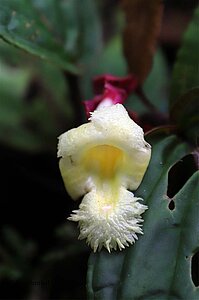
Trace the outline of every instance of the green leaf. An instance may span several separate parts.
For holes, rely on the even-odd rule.
[[[17,0],[10,1],[2,0],[0,4],[0,37],[7,42],[26,51],[43,59],[48,60],[54,63],[59,67],[73,73],[79,73],[77,63],[84,63],[92,60],[99,51],[101,39],[101,29],[94,3],[90,0],[79,1],[75,0],[63,1],[52,0],[44,1],[32,0],[28,1],[24,0],[17,1]]]
[[[174,67],[172,83],[170,102],[170,113],[172,121],[177,125],[178,131],[181,136],[196,146],[198,145],[199,119],[199,107],[198,103],[199,95],[199,38],[198,40],[199,32],[199,6],[194,13],[193,19],[188,28],[184,36],[183,42],[178,54],[176,63]]]
[[[171,113],[171,117],[172,121],[176,124],[178,128],[178,132],[179,132],[181,136],[190,142],[196,147],[198,146],[199,134],[199,86],[198,88],[194,88],[189,91],[181,96],[177,99],[172,107]]]
[[[73,113],[67,93],[67,88],[61,71],[51,64],[45,63],[37,59],[32,60],[32,56],[29,55],[25,56],[14,47],[4,47],[6,44],[0,42],[0,54],[2,54],[2,46],[3,44],[3,53],[2,57],[7,61],[6,51],[11,58],[12,56],[11,66],[5,64],[4,60],[0,60],[0,139],[1,143],[20,149],[33,152],[38,151],[56,151],[56,146],[57,136],[71,126],[73,122]]]
[[[67,0],[63,1],[51,0],[45,1],[35,0],[31,0],[35,8],[40,12],[40,16],[44,19],[46,24],[48,24],[48,28],[56,34],[59,38],[66,53],[69,53],[73,60],[73,61],[81,63],[93,63],[101,48],[102,44],[102,38],[101,27],[96,8],[94,1],[90,0],[85,0],[81,1],[77,0]]]
[[[40,19],[36,11],[30,2],[24,0],[18,1],[1,1],[0,6],[0,37],[9,43],[39,57],[53,62],[59,66],[69,71],[73,72],[77,72],[76,68],[70,61],[70,57],[64,51],[57,36],[54,36]]]
[[[116,76],[125,76],[126,74],[126,64],[125,60],[123,56],[122,45],[122,41],[120,36],[116,35],[108,42],[101,55],[99,58],[98,63],[93,71],[94,75],[100,75],[104,73],[110,73],[115,75]]]
[[[125,76],[126,74],[126,65],[124,57],[123,58],[122,47],[121,38],[118,36],[116,36],[110,40],[104,48],[103,50],[94,63],[88,67],[84,75],[81,80],[81,88],[83,92],[85,100],[93,97],[92,80],[94,76],[105,74],[113,74],[116,76]]]
[[[176,62],[174,67],[173,74],[171,92],[170,102],[171,110],[173,105],[178,98],[189,90],[195,87],[199,86],[199,37],[198,39],[199,33],[199,6],[194,13],[193,19],[184,35],[183,42],[182,40],[182,45],[178,53]]]
[[[167,195],[168,181],[168,173],[172,166],[188,154],[190,150],[187,145],[182,143],[176,136],[165,136],[165,134],[156,132],[148,136],[147,140],[152,144],[152,158],[147,172],[141,185],[135,194],[143,198],[149,209],[143,216],[144,220],[143,227],[144,235],[139,237],[138,241],[133,245],[121,252],[114,252],[110,254],[105,251],[95,254],[91,254],[89,261],[87,282],[88,294],[89,299],[123,300],[152,299],[164,300],[169,299],[198,299],[199,295],[199,289],[194,286],[191,279],[191,257],[196,252],[199,247],[199,237],[198,230],[199,226],[198,211],[198,188],[199,172],[194,173],[192,176],[174,197],[175,209],[171,211],[168,206],[170,200]]]

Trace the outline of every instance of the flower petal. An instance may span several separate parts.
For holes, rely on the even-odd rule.
[[[87,171],[82,163],[82,158],[86,152],[95,147],[101,145],[107,145],[115,147],[124,152],[125,156],[125,161],[121,169],[121,174],[120,176],[121,184],[128,189],[135,190],[140,184],[149,162],[151,153],[150,145],[144,140],[143,130],[129,117],[127,112],[121,104],[117,104],[110,107],[105,107],[93,112],[89,122],[78,127],[70,130],[63,134],[59,137],[58,152],[58,157],[62,157],[60,161],[60,167],[65,186],[72,198],[77,198],[90,191],[94,184],[93,175]]]
[[[135,190],[140,184],[149,162],[151,153],[150,145],[144,139],[143,129],[135,123],[129,116],[125,108],[120,103],[109,107],[101,106],[91,114],[90,121],[59,136],[58,153],[60,160],[60,168],[66,189],[73,199],[84,196],[78,210],[74,211],[69,220],[79,222],[80,230],[80,240],[85,238],[94,251],[99,250],[104,246],[109,252],[117,247],[121,250],[126,246],[133,243],[137,238],[137,234],[142,232],[140,223],[142,222],[141,214],[148,208],[144,205],[139,203],[137,198],[127,189]]]
[[[129,192],[125,188],[121,187],[119,192],[118,199],[114,208],[112,207],[106,211],[106,208],[103,212],[103,207],[98,197],[103,197],[105,196],[98,191],[94,190],[85,195],[80,205],[79,210],[74,211],[72,215],[68,219],[79,223],[80,231],[79,239],[86,239],[87,242],[95,252],[103,247],[105,247],[110,253],[112,249],[117,249],[117,247],[121,250],[130,244],[133,244],[137,238],[137,234],[142,234],[141,224],[142,220],[140,216],[148,207],[138,202],[139,198],[134,197],[133,193]]]

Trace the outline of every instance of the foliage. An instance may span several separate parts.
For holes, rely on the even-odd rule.
[[[198,87],[199,83],[199,41],[198,37],[199,29],[199,6],[195,11],[192,22],[190,24],[184,36],[183,42],[181,47],[178,53],[177,59],[174,67],[170,101],[170,108],[171,118],[179,128],[179,130],[183,136],[196,146],[198,142],[199,127],[198,123],[199,117],[199,104],[198,106],[199,91]]]
[[[78,232],[75,227],[66,223],[65,218],[74,207],[64,189],[58,170],[55,152],[56,152],[57,136],[66,130],[83,122],[81,100],[93,97],[91,83],[93,76],[107,73],[124,77],[128,71],[136,75],[139,81],[139,87],[126,103],[128,110],[138,113],[138,120],[144,126],[151,128],[157,125],[166,125],[147,134],[146,139],[152,146],[152,158],[144,179],[135,194],[143,198],[149,209],[144,215],[143,234],[135,244],[121,252],[102,252],[90,255],[88,266],[87,285],[88,299],[184,299],[197,299],[199,295],[197,272],[199,242],[198,237],[198,174],[197,170],[198,158],[198,145],[199,51],[198,36],[199,8],[197,8],[185,33],[173,66],[165,55],[166,50],[156,41],[160,31],[163,5],[162,1],[120,0],[120,6],[116,6],[117,1],[67,0],[11,0],[0,0],[0,155],[2,171],[2,191],[7,195],[1,197],[0,278],[0,297],[27,299],[85,299],[86,265],[89,253],[88,247],[84,243],[77,240]],[[19,227],[20,220],[24,220],[24,214],[27,220]],[[173,6],[178,7],[180,2],[176,0]],[[122,19],[125,27],[121,34]],[[172,66],[173,74],[168,74]],[[4,187],[6,179],[9,183]],[[33,222],[32,227],[27,224]]]
[[[0,53],[6,50],[12,58],[14,63],[15,56],[22,61],[22,56],[26,61],[26,65],[20,65],[18,69],[18,63],[16,68],[12,65],[7,65],[1,57],[0,62],[0,78],[1,82],[0,95],[1,100],[0,121],[1,126],[0,133],[0,138],[5,144],[32,152],[49,149],[52,151],[56,137],[65,125],[66,121],[72,122],[71,110],[69,105],[65,107],[67,92],[62,74],[60,70],[50,65],[46,65],[38,62],[38,61],[30,63],[30,58],[24,57],[15,49],[5,47],[4,42],[0,42]],[[57,89],[60,93],[55,93]]]
[[[198,37],[199,25],[199,8],[197,8],[194,14],[193,19],[184,35],[182,45],[178,53],[176,62],[174,67],[170,101],[171,109],[173,104],[177,101],[179,97],[189,90],[198,86],[199,78],[199,71],[198,67],[199,63],[199,41]]]
[[[77,1],[61,1],[49,0],[45,2],[34,0],[27,1],[23,0],[18,1],[14,0],[9,2],[2,0],[0,7],[0,20],[1,24],[0,31],[0,35],[3,39],[11,44],[39,57],[53,62],[61,68],[71,72],[78,72],[75,64],[79,61],[84,60],[97,51],[96,46],[100,37],[98,26],[97,17],[94,6],[90,0],[86,0],[81,2]]]

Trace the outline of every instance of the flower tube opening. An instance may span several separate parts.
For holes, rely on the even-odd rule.
[[[121,168],[124,163],[125,157],[125,155],[122,150],[113,146],[109,145],[99,145],[87,150],[82,159],[82,162],[86,170],[95,176],[96,175],[102,179],[102,180],[106,179],[110,179],[114,178],[117,174],[117,171]]]

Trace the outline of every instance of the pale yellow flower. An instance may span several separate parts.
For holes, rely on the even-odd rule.
[[[140,184],[149,163],[151,152],[151,146],[145,141],[142,128],[135,123],[129,116],[125,108],[120,103],[109,107],[100,107],[92,113],[89,122],[66,132],[59,137],[58,152],[58,157],[61,157],[60,162],[60,168],[66,189],[73,199],[77,199],[82,196],[84,196],[78,210],[74,211],[69,220],[75,221],[79,222],[80,232],[79,239],[86,239],[88,243],[94,251],[99,250],[104,246],[109,252],[118,246],[120,250],[133,243],[137,237],[137,233],[142,233],[141,224],[142,220],[141,215],[148,207],[137,201],[142,199],[134,197],[133,193],[128,190],[136,190]]]

